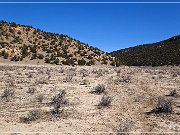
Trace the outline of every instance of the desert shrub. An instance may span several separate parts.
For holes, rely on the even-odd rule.
[[[1,98],[7,100],[5,101],[10,101],[14,96],[14,90],[9,88],[8,88],[4,90],[1,96]]]
[[[103,84],[99,84],[93,89],[95,90],[91,92],[95,93],[100,94],[105,92],[105,85]]]
[[[19,61],[20,59],[20,57],[16,55],[14,55],[11,59],[11,61]]]
[[[104,73],[102,69],[100,69],[95,73],[97,74],[96,77],[98,78],[102,76],[103,76]]]
[[[40,118],[41,114],[40,110],[33,110],[29,111],[30,112],[26,115],[28,116],[20,117],[20,122],[26,123],[30,123],[31,121],[35,121]]]
[[[63,59],[62,64],[67,65],[75,65],[75,59],[71,58],[68,59],[64,61]]]
[[[44,55],[42,54],[38,54],[37,57],[39,59],[43,59],[44,57]]]
[[[177,95],[177,91],[176,90],[172,90],[172,92],[171,90],[168,96],[172,96],[173,97]]]
[[[9,79],[8,81],[7,79],[7,86],[10,87],[14,87],[15,86],[14,81]]]
[[[44,95],[43,94],[39,94],[37,97],[37,101],[40,103],[42,103],[43,99],[44,99]]]
[[[36,88],[34,87],[29,87],[28,91],[27,92],[27,93],[32,94],[34,94],[36,90]]]
[[[159,97],[158,100],[158,101],[154,109],[147,113],[147,114],[156,113],[154,114],[167,113],[165,114],[169,113],[172,113],[172,105],[170,100],[167,100],[163,98]]]
[[[84,50],[84,46],[80,45],[82,46],[78,46],[78,50]]]
[[[18,31],[17,34],[21,35],[21,31]]]
[[[55,54],[52,53],[50,56],[50,60],[55,60],[56,58]]]
[[[33,53],[37,53],[37,45],[33,45],[35,46],[30,46],[30,51]]]
[[[54,106],[53,107],[52,114],[56,115],[54,116],[59,116],[62,112],[63,111],[62,107],[67,103],[65,99],[65,94],[67,93],[63,90],[60,91],[60,92],[51,99],[50,105]]]
[[[171,76],[173,77],[177,77],[179,75],[175,73]]]
[[[45,59],[45,63],[50,63],[50,60],[47,56]]]
[[[86,65],[86,61],[82,58],[81,60],[78,60],[78,65]]]
[[[129,135],[130,126],[128,122],[127,121],[123,121],[125,122],[119,124],[117,128],[116,126],[115,132],[118,133],[115,135]]]
[[[89,63],[88,61],[86,65],[90,66],[95,64],[95,61],[94,60],[90,60]]]
[[[53,51],[49,48],[47,48],[46,51],[46,53],[52,53]]]
[[[107,107],[111,105],[111,101],[112,101],[111,97],[107,96],[108,95],[103,95],[103,96],[100,101],[98,105],[98,108],[105,107]]]
[[[83,76],[81,77],[85,77],[89,75],[88,71],[86,69],[82,69],[79,71],[81,73],[79,74]]]
[[[58,65],[59,63],[59,59],[57,58],[54,60],[54,64]]]
[[[129,83],[131,82],[131,78],[130,75],[122,75],[120,78],[121,83],[122,82]]]
[[[6,51],[3,56],[4,59],[8,59],[9,55],[8,51],[7,53]]]
[[[41,78],[37,80],[36,79],[36,84],[47,84],[48,83],[46,78]]]
[[[117,65],[115,64],[117,63],[113,60],[110,65],[113,66]]]
[[[28,46],[27,45],[23,45],[21,48],[21,52],[22,58],[26,58],[24,57],[28,56],[29,52],[28,54]]]
[[[104,58],[103,57],[101,64],[103,64],[107,65],[108,63],[106,59]]]
[[[36,59],[37,55],[36,53],[33,53],[30,60]]]
[[[69,57],[73,57],[73,54],[69,54]]]
[[[70,73],[66,76],[65,81],[66,82],[71,82],[74,76],[74,74],[72,73]]]

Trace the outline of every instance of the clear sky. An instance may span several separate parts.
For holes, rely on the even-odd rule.
[[[137,45],[142,44],[150,43],[166,39],[172,36],[180,34],[180,4],[0,4],[0,20],[3,20],[11,22],[15,22],[20,24],[31,25],[34,27],[39,28],[45,31],[59,33],[68,35],[76,39],[93,46],[99,48],[104,51],[108,52]],[[107,0],[98,0],[101,1],[109,1]],[[14,1],[12,0],[5,0],[8,1]],[[0,0],[1,3],[4,0]],[[70,0],[75,1],[77,0]]]

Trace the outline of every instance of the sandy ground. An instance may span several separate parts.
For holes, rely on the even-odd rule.
[[[90,66],[92,67],[80,66],[75,67],[61,66],[41,65],[5,64],[0,63],[0,93],[1,97],[0,108],[0,134],[42,134],[113,134],[119,134],[116,132],[130,132],[136,134],[150,132],[154,134],[159,133],[180,133],[180,67],[158,67],[154,68],[146,67],[130,67],[122,66],[117,68],[109,66]],[[63,111],[60,117],[57,118],[50,113],[54,108],[48,104],[54,96],[58,94],[60,90],[65,90],[66,94],[65,97],[67,104],[62,107]],[[155,106],[159,97],[172,101],[173,114],[154,114],[148,115],[145,113],[152,110]],[[105,84],[105,94],[112,98],[110,106],[99,109],[97,105],[100,101],[104,93],[100,94],[91,93],[98,84]],[[37,110],[40,112],[40,116],[36,119],[27,123],[22,122],[20,118],[27,116],[30,111]],[[8,101],[2,97],[3,93],[7,89],[11,89],[15,92],[9,99]],[[176,90],[178,95],[173,97],[167,96],[172,90]],[[42,102],[38,102],[38,97],[43,94],[43,98]],[[34,92],[30,92],[29,89],[34,89]]]

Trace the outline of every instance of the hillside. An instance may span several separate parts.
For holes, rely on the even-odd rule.
[[[26,63],[45,64],[43,63],[62,65],[103,65],[101,64],[110,65],[116,65],[115,58],[114,58],[98,49],[83,43],[70,37],[69,36],[60,34],[45,32],[39,29],[34,28],[31,26],[27,26],[14,23],[9,23],[1,20],[0,25],[0,60],[1,62],[8,61],[14,61],[18,63],[22,63],[22,62]]]
[[[160,42],[149,44],[141,45],[129,48],[116,51],[109,53],[113,56],[115,56],[121,60],[125,65],[134,66],[154,66],[173,65],[179,65],[180,63],[180,34],[179,36],[175,36],[166,40]]]

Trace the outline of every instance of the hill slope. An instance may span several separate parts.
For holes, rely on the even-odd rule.
[[[31,26],[20,25],[15,23],[8,23],[4,21],[1,21],[0,24],[0,61],[9,60],[19,62],[19,61],[23,61],[29,63],[48,63],[53,64],[76,65],[94,65],[94,64],[98,65],[102,64],[109,65],[115,65],[115,58],[114,58],[98,49],[83,43],[70,37],[69,36],[60,34],[45,32],[39,29],[36,29]]]
[[[125,65],[134,66],[153,66],[172,65],[179,65],[180,63],[180,34],[179,36],[175,36],[166,40],[159,42],[151,44],[149,44],[141,45],[129,48],[116,51],[109,53],[113,56],[117,56],[116,57],[122,60]]]

